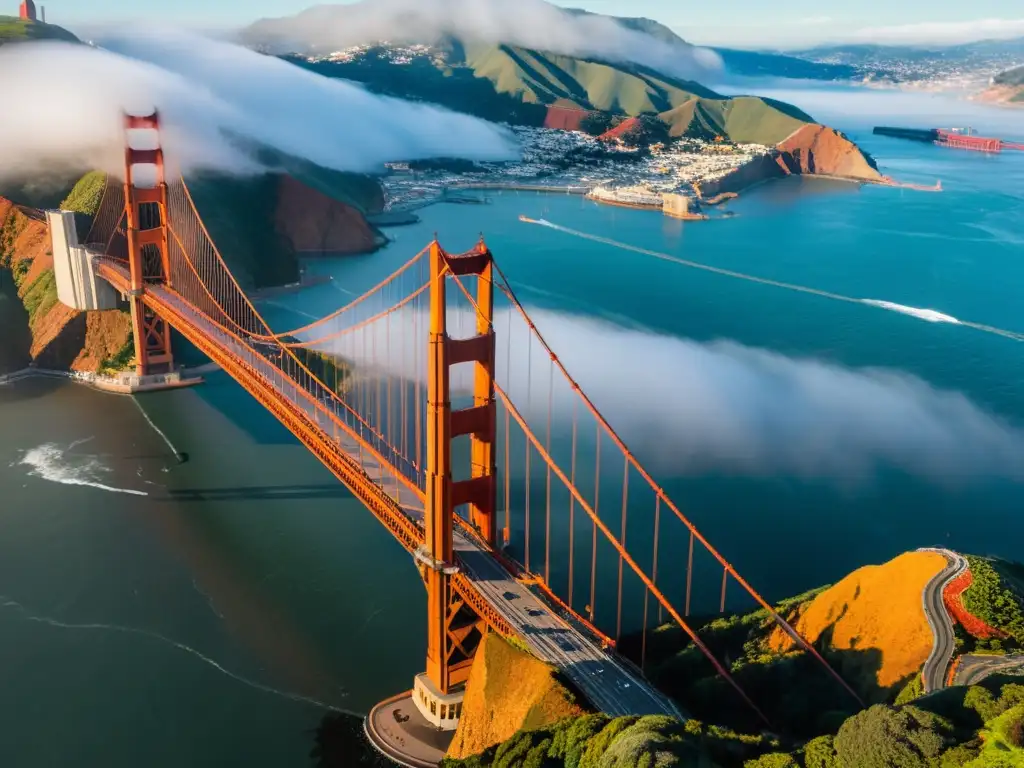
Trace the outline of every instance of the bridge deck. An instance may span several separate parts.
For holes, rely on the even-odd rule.
[[[487,606],[516,631],[537,657],[560,669],[596,707],[613,716],[632,714],[679,714],[678,710],[628,665],[604,648],[585,629],[567,620],[526,586],[517,581],[479,540],[456,528],[454,546],[460,572]],[[350,415],[338,401],[323,399],[285,375],[269,358],[223,329],[166,287],[149,286],[145,300],[184,336],[205,351],[246,389],[266,404],[268,387],[273,389],[279,406],[302,418],[308,427],[312,423],[319,446],[311,445],[308,438],[302,440],[380,517],[373,499],[367,499],[358,482],[332,464],[327,456],[340,450],[390,503],[394,513],[405,517],[396,526],[422,529],[424,513],[422,499],[393,475],[382,473],[380,463],[360,447],[358,440],[337,425],[351,423]],[[126,267],[104,259],[97,270],[119,290],[126,291],[130,285]],[[406,478],[415,469],[399,465]],[[399,537],[408,550],[410,537]],[[279,408],[271,408],[284,421]]]

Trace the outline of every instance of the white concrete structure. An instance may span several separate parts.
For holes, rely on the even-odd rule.
[[[52,210],[46,212],[51,239],[58,298],[65,305],[81,311],[90,311],[116,309],[118,302],[117,294],[109,284],[95,277],[90,254],[79,244],[73,212]]]
[[[462,710],[462,704],[465,694],[464,687],[447,695],[440,693],[426,674],[420,674],[415,677],[413,696],[413,701],[420,713],[428,722],[439,730],[448,731],[456,730]]]

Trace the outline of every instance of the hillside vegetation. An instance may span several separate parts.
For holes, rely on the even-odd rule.
[[[549,726],[522,729],[503,742],[466,759],[445,761],[445,768],[942,768],[1012,768],[1024,765],[1024,683],[1018,678],[995,675],[974,686],[949,688],[924,696],[918,670],[930,648],[930,638],[920,637],[922,589],[946,564],[941,555],[913,551],[882,565],[859,569],[835,584],[784,601],[776,607],[780,614],[799,625],[828,660],[868,701],[863,710],[806,655],[781,639],[766,611],[710,619],[698,627],[700,637],[720,659],[725,659],[734,678],[766,712],[769,724],[749,715],[749,709],[718,678],[680,630],[669,625],[647,635],[647,676],[678,701],[690,719],[682,721],[669,717],[609,718],[601,714],[571,717]],[[986,561],[997,579],[981,569],[977,599],[1000,605],[1024,567],[999,561]],[[619,650],[631,656],[639,653],[639,637],[624,638]],[[991,615],[1006,628],[1015,626],[1015,609]],[[881,673],[897,684],[885,687]]]
[[[374,48],[348,62],[316,61],[291,56],[292,62],[323,75],[354,80],[381,94],[415,100],[425,100],[490,120],[536,126],[543,125],[550,106],[626,116],[659,115],[669,126],[673,137],[725,138],[736,141],[774,145],[814,119],[794,106],[759,97],[724,97],[694,81],[680,80],[643,67],[587,60],[508,45],[454,44],[435,57],[418,57],[408,64],[394,65],[385,58],[385,49]]]
[[[1024,647],[1024,566],[1002,560],[967,556],[973,581],[964,593],[962,598],[964,606],[969,612],[990,626],[1008,635],[1003,647],[1012,648]]]
[[[75,35],[59,26],[24,20],[17,17],[0,15],[0,45],[36,40],[51,40],[69,42],[81,42]]]
[[[875,705],[846,719],[834,732],[788,747],[769,734],[745,734],[691,719],[684,722],[663,716],[609,718],[601,714],[566,719],[551,727],[520,731],[503,743],[470,758],[444,761],[443,768],[718,768],[1012,768],[1024,764],[1024,686],[1003,679],[968,688],[950,689],[907,705]]]
[[[1024,87],[1024,66],[1023,66],[1001,73],[994,78],[994,83],[998,85],[1015,86]]]

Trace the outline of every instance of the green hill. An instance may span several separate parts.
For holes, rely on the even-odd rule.
[[[998,85],[1017,86],[1024,86],[1024,66],[1022,66],[1002,73],[994,78],[994,83]]]
[[[0,44],[38,40],[52,40],[70,42],[81,42],[75,35],[59,26],[24,20],[11,16],[0,16]]]
[[[465,44],[449,40],[435,54],[421,56],[401,65],[391,64],[386,47],[372,48],[348,61],[309,60],[296,56],[288,57],[293,63],[326,76],[354,80],[379,93],[412,100],[428,101],[494,121],[542,126],[552,105],[626,116],[659,115],[669,124],[673,136],[712,138],[718,135],[736,142],[776,144],[813,119],[795,107],[759,97],[725,97],[696,82],[674,78],[643,67],[563,56],[509,45]]]
[[[1009,89],[1009,95],[1005,100],[1011,103],[1024,103],[1024,66],[1022,66],[1002,73],[994,78],[994,85],[1005,89]]]

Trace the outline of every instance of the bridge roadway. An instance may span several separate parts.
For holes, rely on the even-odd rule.
[[[632,714],[666,714],[681,717],[679,710],[627,663],[599,643],[590,633],[567,617],[563,616],[527,587],[519,582],[489,553],[482,542],[455,527],[454,546],[458,566],[473,588],[502,619],[514,628],[536,656],[559,669],[598,709],[612,716]],[[331,416],[351,425],[351,414],[335,400],[327,401],[287,377],[269,359],[224,330],[172,291],[157,285],[147,287],[147,302],[180,332],[231,373],[232,361],[240,361],[274,390],[283,402],[316,425],[321,443],[338,447],[358,465],[376,488],[398,506],[404,516],[422,531],[424,512],[421,498],[405,487],[391,474],[382,475],[379,463],[362,451],[354,438],[339,428]],[[99,273],[124,292],[130,284],[126,268],[108,260],[101,260]],[[257,383],[234,376],[245,389],[262,401]],[[343,478],[342,480],[367,504],[359,490]],[[334,471],[321,450],[313,450]]]

